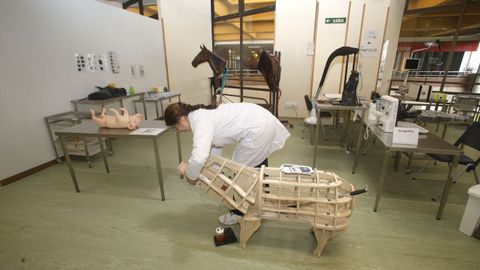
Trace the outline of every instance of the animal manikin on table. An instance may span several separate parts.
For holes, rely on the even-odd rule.
[[[106,109],[104,108],[101,114],[97,117],[94,110],[90,110],[92,119],[94,123],[100,127],[115,128],[127,128],[131,130],[137,129],[139,126],[143,115],[137,113],[137,114],[130,116],[125,108],[120,108],[118,112],[116,109],[110,108],[109,110],[115,114],[113,115],[106,115]]]
[[[317,246],[313,253],[319,257],[327,241],[337,233],[347,228],[352,211],[353,197],[353,186],[349,183],[334,173],[321,171],[315,169],[313,173],[308,175],[298,174],[285,174],[278,168],[262,166],[260,170],[246,166],[218,156],[212,156],[207,161],[200,175],[198,183],[205,192],[213,195],[233,209],[241,211],[245,216],[239,220],[240,228],[240,246],[245,249],[248,239],[259,229],[262,219],[285,221],[299,221],[309,223],[315,235],[317,242]]]

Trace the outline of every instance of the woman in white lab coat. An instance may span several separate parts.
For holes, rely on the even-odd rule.
[[[187,162],[181,162],[177,168],[180,175],[196,181],[206,161],[210,155],[221,155],[222,147],[229,144],[236,144],[233,153],[232,160],[242,164],[254,167],[261,165],[271,153],[282,148],[290,134],[277,118],[264,108],[252,103],[237,103],[221,104],[217,108],[203,105],[191,105],[179,102],[169,105],[165,111],[165,120],[167,125],[175,127],[178,131],[193,131],[193,149]]]
[[[193,148],[188,162],[181,162],[178,167],[178,171],[181,176],[186,176],[192,180],[196,180],[207,159],[211,154],[220,156],[223,146],[236,143],[232,158],[234,161],[254,167],[261,164],[271,153],[282,148],[290,134],[277,118],[264,108],[252,103],[239,103],[221,104],[217,108],[201,105],[194,106],[183,103],[175,103],[168,106],[165,112],[165,121],[168,126],[173,126],[180,131],[193,131]]]

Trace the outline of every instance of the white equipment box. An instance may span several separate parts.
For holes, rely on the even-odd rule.
[[[396,125],[399,102],[398,99],[387,95],[383,95],[380,100],[376,104],[376,109],[379,114],[378,120],[379,122],[379,128],[386,132],[393,132],[393,130]]]

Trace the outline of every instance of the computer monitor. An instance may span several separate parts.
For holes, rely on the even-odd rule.
[[[404,69],[409,70],[417,70],[419,69],[420,59],[418,58],[407,58],[404,67]]]

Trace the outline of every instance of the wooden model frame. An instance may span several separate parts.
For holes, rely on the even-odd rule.
[[[226,203],[230,208],[240,210],[245,216],[239,220],[240,228],[240,247],[245,248],[247,242],[260,227],[262,219],[308,222],[314,232],[317,242],[317,246],[313,253],[319,257],[329,238],[333,237],[336,233],[346,229],[352,212],[353,198],[348,194],[354,190],[352,185],[334,173],[321,171],[315,169],[313,174],[306,175],[296,174],[285,174],[278,168],[262,166],[260,170],[252,168],[218,156],[212,156],[208,160],[199,177],[200,186],[205,192],[213,195]]]

